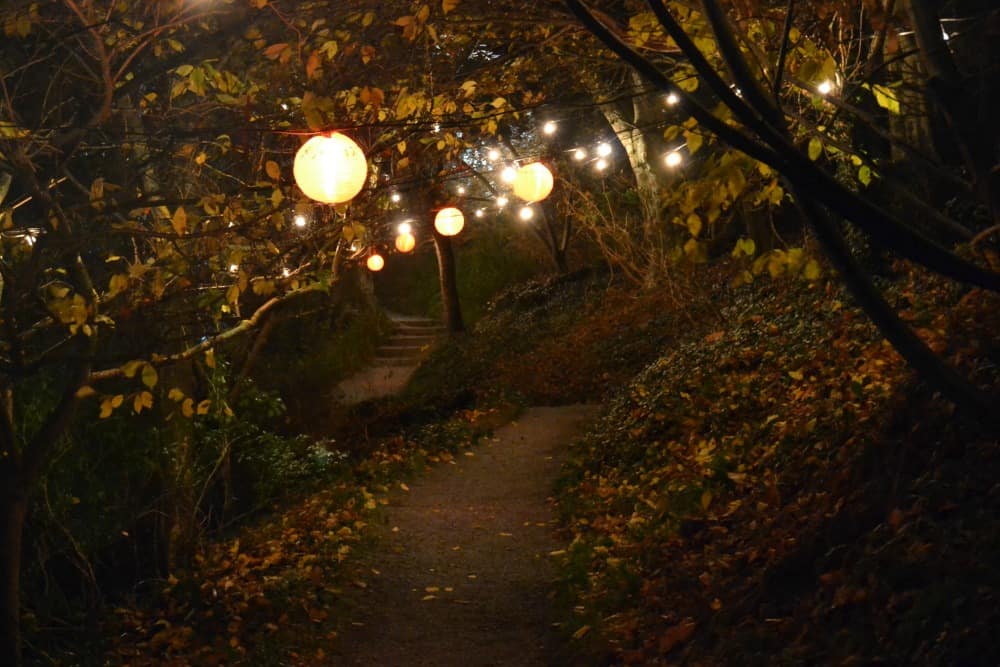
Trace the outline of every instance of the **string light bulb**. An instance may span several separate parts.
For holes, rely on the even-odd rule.
[[[670,106],[674,106],[680,102],[679,97],[676,93],[672,92],[667,95],[666,99],[666,103]]]
[[[518,170],[511,166],[507,166],[501,171],[500,178],[504,183],[510,184],[514,182],[517,177]]]
[[[595,168],[599,171],[604,171],[608,166],[608,161],[603,158],[599,158],[595,163]]]
[[[573,153],[573,158],[577,161],[582,161],[586,159],[587,153],[585,149],[581,148],[576,148]]]
[[[601,143],[596,150],[598,156],[603,157],[607,157],[612,153],[612,149],[610,145],[606,143]]]
[[[683,161],[683,157],[679,151],[675,150],[667,153],[664,159],[666,166],[673,168],[679,166]]]
[[[293,224],[299,228],[303,228],[307,226],[307,221],[306,217],[302,214],[296,214],[293,219]]]
[[[534,216],[534,209],[530,206],[523,206],[519,212],[519,216],[522,221],[527,221],[531,220]]]
[[[817,87],[817,91],[821,96],[825,96],[829,94],[833,91],[833,84],[828,80],[824,80],[823,82],[819,83]]]
[[[557,129],[557,126],[555,122],[550,120],[546,122],[543,126],[543,133],[547,135],[551,135],[555,133]]]

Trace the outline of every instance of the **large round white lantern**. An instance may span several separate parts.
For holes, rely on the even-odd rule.
[[[552,174],[544,164],[536,162],[523,165],[518,170],[512,185],[514,194],[528,202],[536,202],[545,199],[552,191],[554,182]]]
[[[374,272],[380,271],[384,266],[384,259],[379,253],[373,253],[367,260],[367,265],[368,269]]]
[[[329,135],[318,135],[311,138],[301,146],[296,154],[293,165],[293,172],[295,181],[304,194],[311,199],[328,204],[344,203],[352,199],[361,191],[367,179],[367,163],[364,153],[354,141],[345,135],[335,132]]]
[[[447,207],[440,210],[436,215],[434,225],[439,234],[446,236],[453,236],[458,234],[464,228],[464,217],[462,213],[458,208],[452,207]]]
[[[415,246],[415,238],[412,233],[401,233],[396,237],[395,244],[398,251],[402,253],[407,253],[412,251]]]

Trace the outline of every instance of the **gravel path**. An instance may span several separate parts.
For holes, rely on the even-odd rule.
[[[526,667],[559,664],[559,638],[552,628],[553,616],[550,595],[554,572],[549,552],[563,547],[554,534],[555,517],[550,495],[568,444],[597,413],[596,406],[530,408],[520,419],[498,430],[492,439],[451,465],[439,465],[392,497],[384,525],[376,527],[378,544],[362,564],[367,587],[350,597],[347,613],[352,623],[339,637],[334,653],[337,665],[468,667],[505,666]]]

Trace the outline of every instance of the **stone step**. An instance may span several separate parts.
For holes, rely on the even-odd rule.
[[[385,367],[414,367],[418,365],[420,361],[420,358],[399,357],[381,357],[377,356],[372,361],[372,366]]]
[[[423,321],[397,321],[393,322],[398,331],[444,332],[444,328],[442,324],[431,320]]]
[[[426,345],[382,345],[376,351],[376,356],[387,357],[395,357],[404,356],[421,357],[428,348]]]

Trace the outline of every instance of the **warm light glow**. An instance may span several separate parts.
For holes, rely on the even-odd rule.
[[[402,235],[404,234],[408,234],[412,233],[412,225],[408,222],[403,222],[398,225],[397,230],[398,234]]]
[[[475,211],[475,216],[476,218],[480,218],[484,217],[485,213],[483,209],[480,208]]]
[[[395,245],[398,251],[402,253],[407,253],[413,250],[415,246],[415,238],[412,233],[406,232],[408,233],[400,233],[395,240]]]
[[[466,193],[466,188],[460,185],[457,189],[457,193],[460,195],[465,195]]]
[[[380,271],[384,266],[384,258],[376,252],[368,258],[366,263],[369,270],[376,272]]]
[[[817,85],[817,91],[819,94],[824,96],[829,94],[833,89],[833,84],[828,80],[826,80]]]
[[[608,161],[602,158],[597,160],[595,164],[595,168],[599,171],[604,171],[608,166]]]
[[[507,166],[501,171],[500,178],[503,182],[509,184],[514,182],[517,177],[518,172],[515,168],[511,166]]]
[[[502,208],[507,205],[509,201],[507,197],[501,195],[496,198],[497,207]]]
[[[534,215],[534,209],[530,206],[525,206],[520,209],[519,214],[520,219],[524,221],[528,221],[532,219]]]
[[[307,226],[307,220],[305,216],[301,214],[294,215],[293,223],[296,227],[303,228]]]
[[[454,236],[461,232],[464,226],[464,217],[462,213],[458,208],[452,207],[447,207],[440,210],[436,215],[434,225],[439,234],[446,236]]]
[[[401,195],[395,192],[390,195],[390,200],[395,203],[398,203],[401,199]]]
[[[496,161],[500,159],[501,155],[498,149],[493,148],[488,151],[487,156],[490,161]]]
[[[679,96],[675,93],[672,92],[667,95],[666,99],[666,103],[671,106],[675,105],[680,101]]]
[[[229,271],[232,273],[237,273],[239,269],[239,265],[234,263],[229,266]]]
[[[610,145],[606,143],[603,143],[597,146],[597,154],[601,157],[607,157],[612,153],[612,149]]]
[[[683,156],[677,151],[672,151],[667,153],[665,157],[665,164],[669,167],[676,167],[680,165],[683,161]]]
[[[547,121],[543,126],[543,133],[547,135],[551,135],[555,133],[557,129],[557,124],[553,121]]]
[[[361,191],[367,179],[367,163],[363,152],[354,141],[342,134],[335,132],[328,136],[322,135],[312,137],[297,151],[293,165],[293,172],[296,183],[307,197],[323,203],[332,204],[343,203],[351,200]]]
[[[543,164],[539,162],[523,165],[517,172],[513,184],[513,191],[515,195],[528,202],[534,202],[543,200],[550,194],[553,188],[553,177],[549,169]]]
[[[580,161],[586,159],[587,155],[586,150],[582,148],[578,148],[574,150],[573,156],[575,160]]]
[[[288,278],[291,274],[291,270],[286,267],[282,269],[282,276]]]

